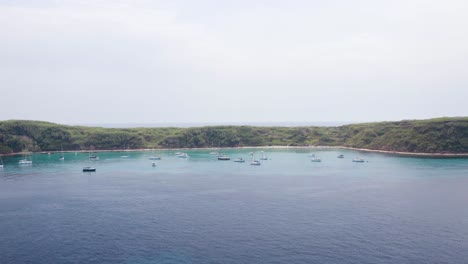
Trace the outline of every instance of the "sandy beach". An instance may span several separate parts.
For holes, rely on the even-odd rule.
[[[324,149],[342,149],[359,151],[366,152],[378,153],[395,155],[404,156],[421,157],[436,158],[468,158],[468,153],[428,153],[406,152],[395,151],[377,150],[361,148],[357,148],[342,146],[244,146],[242,147],[227,147],[191,148],[164,148],[150,149],[146,148],[140,149],[127,149],[105,150],[84,150],[62,151],[65,153],[84,153],[107,152],[137,152],[148,151],[189,150],[207,150],[230,149],[313,149],[317,150]],[[34,153],[39,154],[49,154],[47,153],[55,154],[63,152],[61,151],[43,151],[39,152],[23,152],[4,154],[0,154],[0,156],[9,156],[22,155]]]

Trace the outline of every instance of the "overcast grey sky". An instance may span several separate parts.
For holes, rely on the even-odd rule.
[[[410,119],[446,116],[468,116],[468,1],[378,0],[328,1],[294,0],[283,1],[251,0],[223,1],[214,0],[120,1],[103,0],[81,1],[66,1],[0,0],[0,119],[34,119],[70,124],[85,123],[240,122],[368,121]]]

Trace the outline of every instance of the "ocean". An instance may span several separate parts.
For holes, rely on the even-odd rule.
[[[468,263],[468,159],[448,159],[405,157],[345,150],[264,149],[267,160],[261,160],[261,166],[251,166],[249,152],[254,152],[255,159],[261,159],[260,149],[219,149],[232,158],[228,161],[220,161],[207,150],[186,151],[191,158],[186,159],[178,158],[173,151],[121,152],[97,153],[99,161],[89,161],[87,153],[65,153],[65,161],[59,161],[59,154],[36,154],[31,157],[33,165],[17,165],[21,156],[3,157],[5,166],[0,172],[0,263],[133,263],[137,264],[170,263],[370,263]],[[82,173],[83,166],[93,166],[97,172]],[[161,161],[148,160],[151,155],[161,155]],[[237,157],[245,157],[246,163],[232,162]],[[357,156],[364,158],[364,163],[351,162]],[[322,162],[311,162],[311,155],[321,158]],[[343,153],[344,159],[336,158]]]

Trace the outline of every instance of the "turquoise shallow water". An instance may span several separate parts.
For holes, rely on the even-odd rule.
[[[257,166],[226,161],[219,161],[206,150],[189,151],[190,159],[176,158],[174,151],[144,152],[98,153],[100,161],[90,162],[86,153],[65,153],[65,161],[58,161],[59,155],[36,154],[32,156],[33,166],[18,166],[20,157],[4,157],[5,168],[0,173],[0,263],[466,263],[468,256],[468,159],[438,159],[399,157],[373,153],[361,153],[353,151],[314,150],[314,154],[323,160],[319,163],[310,162],[310,152],[302,149],[265,149],[268,160]],[[255,151],[256,157],[260,158],[259,149],[230,149],[222,151],[232,157],[243,157],[249,160],[248,152]],[[153,168],[148,158],[155,153],[163,158]],[[85,166],[93,166],[98,170],[94,173],[84,173],[80,170]],[[351,160],[358,155],[368,162],[355,164]],[[336,159],[337,154],[345,154],[345,159]]]

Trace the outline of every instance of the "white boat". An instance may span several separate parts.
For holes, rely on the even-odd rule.
[[[345,155],[341,154],[336,157],[338,158],[344,158],[344,156]]]
[[[252,159],[251,160],[250,165],[258,166],[262,164],[257,160],[255,160],[254,155],[254,154],[255,153],[251,152]]]
[[[215,151],[216,152],[211,152],[208,154],[218,156],[220,153]]]
[[[355,162],[362,163],[366,161],[364,159],[360,157],[357,157],[353,159],[352,162]]]
[[[179,158],[189,158],[190,156],[186,153],[182,153],[176,156]]]
[[[94,161],[100,160],[99,159],[99,157],[95,155],[89,155],[89,160]]]
[[[312,162],[321,162],[321,159],[316,157],[314,156],[316,155],[312,155],[311,163]]]
[[[177,157],[178,156],[182,154],[184,153],[181,152],[176,152],[174,153]]]
[[[264,152],[265,151],[261,151],[262,155],[263,156],[259,159],[262,160],[268,160],[268,158]]]
[[[149,160],[161,160],[161,157],[157,155],[155,155],[155,152],[153,148],[152,153],[152,154],[149,158]],[[180,153],[176,155],[182,154]]]
[[[23,159],[19,160],[18,164],[21,165],[31,165],[33,163],[31,159],[31,156],[29,155],[25,155],[25,157]]]
[[[63,148],[62,146],[61,149],[61,157],[60,155],[59,160],[64,161],[65,157],[64,159]]]
[[[234,162],[243,163],[245,162],[245,159],[243,158],[236,158],[234,161]]]
[[[4,166],[2,158],[0,156],[0,161],[1,165],[0,163],[0,168],[4,168]]]
[[[119,157],[124,158],[129,158],[129,155],[122,155]],[[128,144],[127,143],[127,148],[125,150],[127,153],[129,150]]]
[[[251,161],[250,165],[258,166],[262,164],[257,160],[252,160],[254,161]]]
[[[32,161],[30,160],[24,159],[20,159],[22,160],[19,160],[18,164],[21,165],[31,165],[32,163]]]

